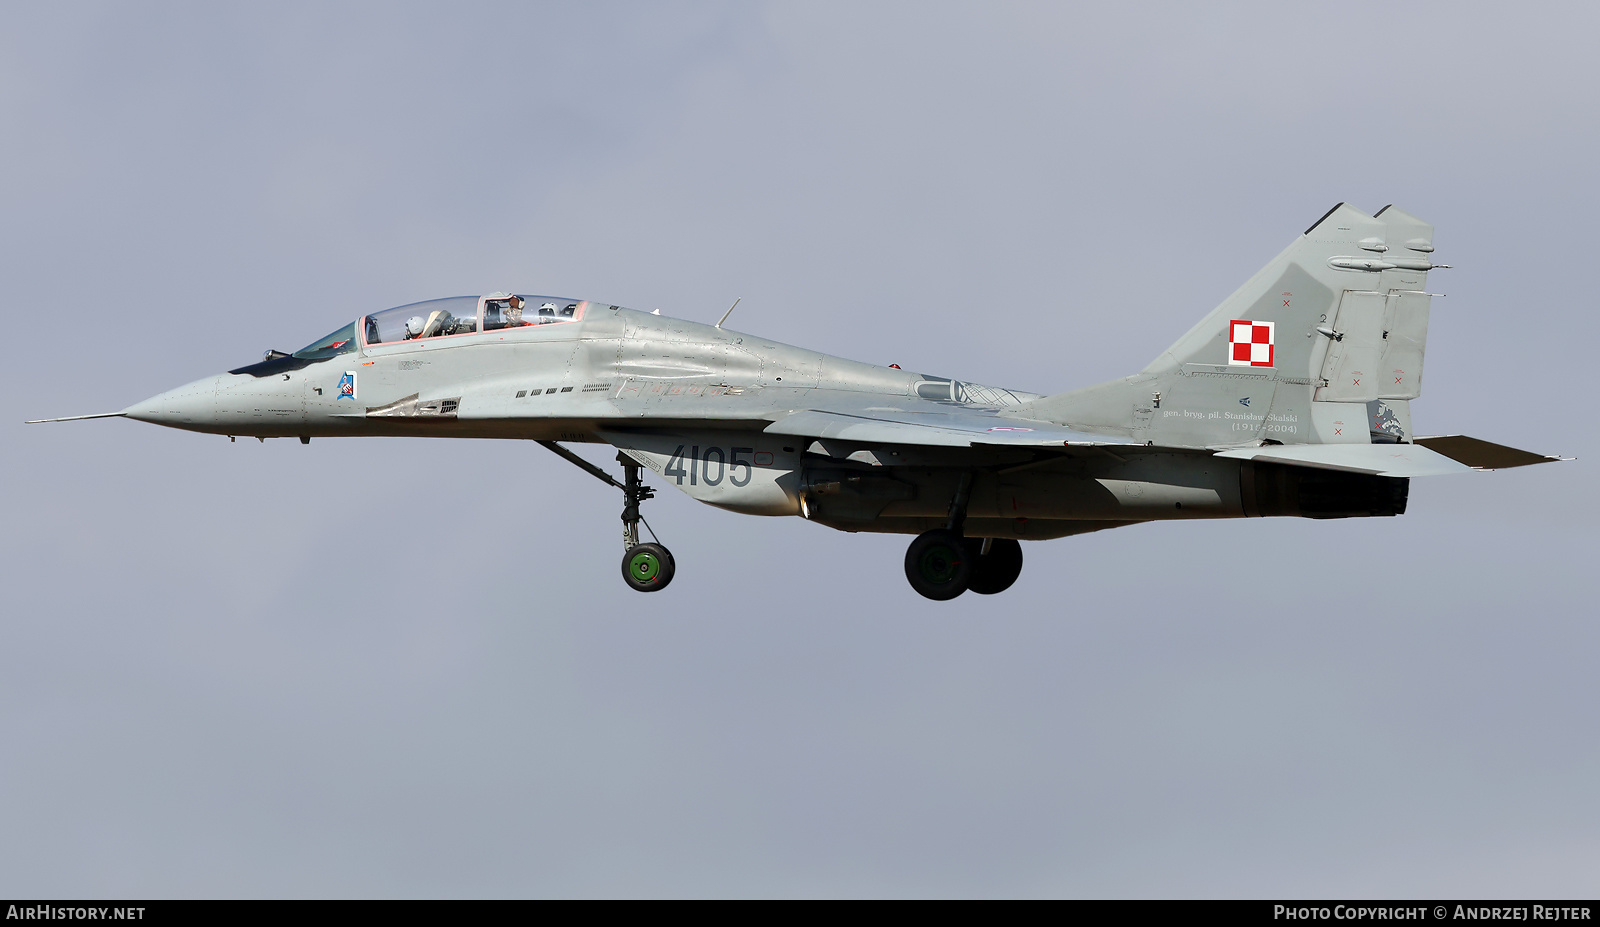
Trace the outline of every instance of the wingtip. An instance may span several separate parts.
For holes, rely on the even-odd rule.
[[[1413,443],[1424,446],[1475,469],[1484,470],[1497,470],[1550,462],[1559,462],[1571,459],[1518,449],[1462,435],[1415,436]]]

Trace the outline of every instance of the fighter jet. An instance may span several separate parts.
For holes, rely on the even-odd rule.
[[[1433,226],[1390,206],[1371,216],[1340,203],[1140,372],[1117,380],[1051,396],[837,358],[722,327],[642,312],[599,301],[497,292],[414,303],[365,315],[294,353],[268,352],[263,360],[181,386],[117,412],[38,421],[120,417],[204,433],[265,439],[376,435],[533,440],[622,492],[623,578],[634,590],[660,592],[674,578],[675,558],[658,541],[640,542],[641,503],[653,497],[641,469],[700,501],[741,514],[797,517],[843,531],[909,534],[903,572],[915,591],[933,600],[1002,592],[1016,582],[1024,562],[1020,541],[1046,540],[1158,520],[1288,516],[1327,518],[1396,516],[1405,512],[1410,478],[1561,460],[1458,435],[1414,437],[1410,403],[1420,395],[1431,302],[1427,275],[1435,270]],[[604,443],[617,449],[621,480],[564,447],[564,443]]]

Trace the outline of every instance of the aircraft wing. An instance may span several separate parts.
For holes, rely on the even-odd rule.
[[[813,409],[791,412],[764,428],[766,433],[825,439],[837,439],[864,443],[948,447],[997,446],[1023,448],[1059,448],[1071,446],[1138,445],[1128,439],[1081,432],[1045,423],[1002,418],[992,413],[959,409],[931,412],[868,408],[848,413]]]

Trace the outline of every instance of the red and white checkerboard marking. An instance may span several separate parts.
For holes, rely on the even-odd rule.
[[[1274,335],[1275,323],[1244,320],[1231,320],[1230,325],[1228,365],[1237,365],[1274,367]]]

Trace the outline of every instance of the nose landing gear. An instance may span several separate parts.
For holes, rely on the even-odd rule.
[[[619,451],[617,459],[624,466],[625,478],[622,488],[625,502],[622,516],[625,553],[622,562],[622,571],[625,582],[635,591],[652,592],[665,588],[671,581],[675,573],[675,561],[667,548],[657,542],[639,542],[638,526],[643,520],[639,510],[640,503],[654,496],[654,490],[643,485],[640,475],[640,465]]]
[[[654,490],[644,485],[640,476],[640,465],[621,451],[616,457],[624,469],[624,482],[619,483],[607,473],[553,441],[542,441],[538,443],[604,482],[623,491],[624,507],[622,511],[624,551],[621,567],[623,578],[629,587],[639,592],[654,592],[665,588],[675,575],[675,561],[668,549],[662,545],[640,513],[639,504],[653,497]],[[652,537],[652,542],[640,542],[638,528],[642,522]]]

